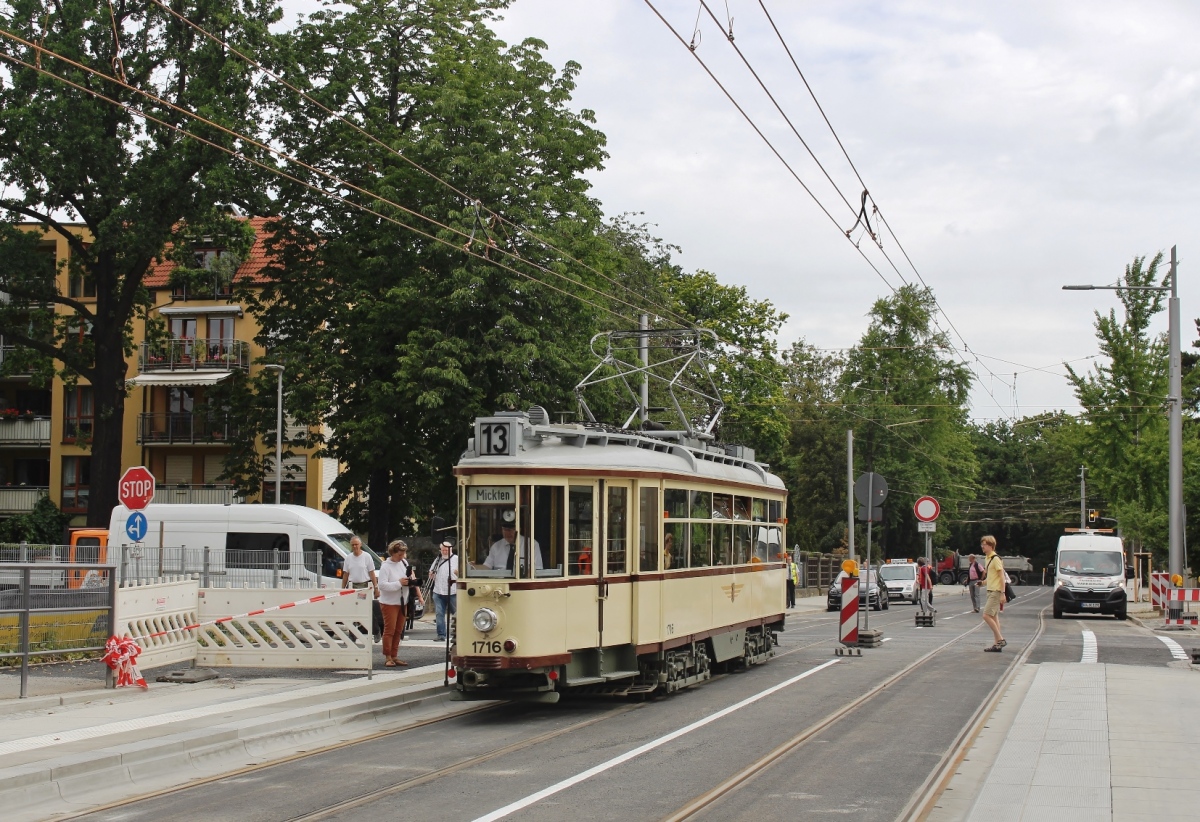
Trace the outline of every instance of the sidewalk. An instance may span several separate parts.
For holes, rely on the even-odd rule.
[[[22,822],[83,811],[100,805],[379,732],[397,729],[462,709],[458,703],[451,704],[442,685],[443,669],[440,664],[398,672],[376,672],[372,681],[361,675],[335,681],[277,677],[235,680],[227,677],[194,684],[152,683],[151,688],[92,689],[21,700],[0,698],[0,802],[6,822]]]
[[[1185,663],[1172,663],[1172,667],[1047,662],[1037,665],[1023,665],[928,818],[932,822],[967,819],[971,822],[1093,821],[1170,822],[1196,819],[1200,809],[1200,788],[1190,778],[1200,754],[1200,672]]]

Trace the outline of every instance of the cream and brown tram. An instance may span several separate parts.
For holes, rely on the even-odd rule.
[[[540,408],[477,419],[474,436],[457,466],[460,569],[452,660],[458,698],[556,700],[566,691],[626,694],[674,691],[709,678],[715,670],[764,662],[774,654],[775,632],[783,628],[785,599],[785,486],[748,449],[715,445],[688,437],[686,432],[634,431],[593,424],[551,425]]]

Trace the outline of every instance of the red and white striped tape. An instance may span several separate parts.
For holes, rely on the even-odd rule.
[[[1150,581],[1151,603],[1153,607],[1163,610],[1165,610],[1167,606],[1166,594],[1169,589],[1169,572],[1150,572]]]
[[[190,631],[202,627],[228,622],[239,619],[257,616],[263,614],[297,607],[335,599],[344,596],[362,593],[365,597],[369,589],[345,588],[331,594],[323,594],[305,599],[251,611],[241,614],[222,617],[217,619],[162,631],[133,638],[135,641],[155,638],[182,631]]]
[[[850,646],[858,646],[859,578],[846,576],[841,583],[842,588],[839,638],[842,644]]]

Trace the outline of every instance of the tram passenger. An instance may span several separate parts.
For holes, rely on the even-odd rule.
[[[488,556],[482,564],[483,568],[497,570],[501,569],[514,571],[514,553],[519,553],[521,572],[518,576],[524,576],[524,569],[528,568],[530,539],[525,535],[520,536],[518,552],[512,551],[518,542],[516,533],[514,512],[508,510],[502,515],[501,538],[491,545]],[[532,542],[534,569],[540,571],[543,567],[540,545],[535,538]]]

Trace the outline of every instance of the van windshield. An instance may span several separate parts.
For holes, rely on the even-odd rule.
[[[350,542],[354,535],[350,533],[330,534],[327,537],[337,545],[344,549],[347,554],[352,553]],[[372,557],[377,571],[380,567],[383,560],[365,543],[362,544],[363,551]]]
[[[893,580],[914,579],[916,566],[912,564],[888,564],[880,567],[879,571],[879,575],[884,581]]]
[[[1069,575],[1093,575],[1110,576],[1123,574],[1123,554],[1112,551],[1084,550],[1065,550],[1059,552],[1058,568],[1063,573]]]

